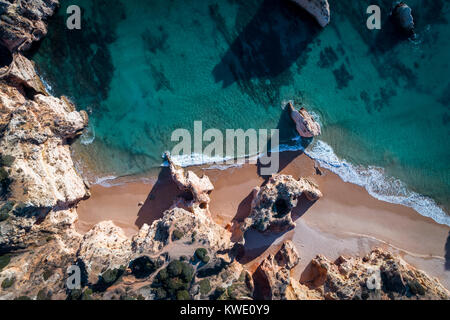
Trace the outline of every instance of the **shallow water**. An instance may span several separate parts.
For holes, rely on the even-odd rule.
[[[307,14],[285,1],[269,0],[193,0],[113,1],[63,0],[61,11],[51,20],[49,34],[33,57],[42,75],[56,95],[67,94],[80,108],[92,111],[90,134],[85,136],[77,148],[90,163],[90,176],[125,175],[146,171],[161,164],[161,154],[175,145],[170,140],[172,131],[178,128],[192,129],[195,120],[202,120],[204,128],[234,129],[263,128],[281,128],[282,143],[295,144],[293,127],[282,108],[289,99],[304,104],[318,116],[323,126],[322,140],[334,150],[338,157],[358,166],[384,168],[384,174],[401,179],[409,189],[432,198],[445,207],[449,208],[450,174],[450,87],[449,76],[450,30],[447,19],[450,12],[450,2],[440,0],[408,1],[415,15],[418,39],[413,42],[396,34],[387,17],[392,1],[369,1],[382,7],[383,22],[381,31],[371,31],[366,28],[366,1],[329,1],[332,9],[332,23],[322,31]],[[70,31],[65,28],[65,6],[78,3],[83,9],[82,31]],[[402,191],[391,189],[393,195]]]

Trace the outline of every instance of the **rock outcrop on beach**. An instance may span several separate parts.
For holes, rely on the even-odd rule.
[[[315,17],[318,23],[323,27],[327,26],[330,22],[331,13],[330,12],[330,8],[329,4],[327,0],[290,0],[301,6],[305,10]]]
[[[305,178],[295,179],[291,176],[279,174],[272,176],[264,186],[255,188],[253,192],[254,196],[251,206],[251,211],[249,216],[245,221],[243,227],[244,231],[251,227],[263,232],[268,230],[277,231],[285,231],[294,228],[295,224],[291,214],[293,209],[297,206],[299,198],[304,194],[308,201],[315,201],[322,197],[322,194],[317,186],[311,181]]]
[[[286,300],[288,295],[291,295],[288,292],[292,291],[291,282],[295,282],[297,280],[291,279],[291,270],[300,262],[300,257],[292,242],[290,241],[286,241],[275,255],[270,255],[265,259],[264,259],[255,272],[253,276],[255,284],[257,282],[256,298],[266,300]]]
[[[12,0],[2,0],[0,3],[1,16],[0,23],[0,39],[1,44],[8,48],[11,52],[24,51],[28,50],[33,42],[41,40],[47,33],[46,21],[55,11],[59,3],[59,0],[30,0],[24,1]]]
[[[308,113],[306,109],[302,108],[298,111],[292,103],[288,103],[288,107],[290,111],[290,115],[296,126],[297,131],[300,135],[302,137],[306,138],[310,138],[318,136],[321,134],[321,128],[320,124],[315,121],[312,116]]]
[[[396,5],[392,11],[392,16],[395,22],[403,32],[409,36],[414,34],[414,30],[415,26],[411,8],[405,3],[401,2]]]
[[[231,249],[233,245],[230,240],[231,233],[215,223],[205,211],[199,210],[193,212],[180,208],[176,207],[165,212],[162,218],[153,222],[151,226],[145,224],[133,238],[132,246],[134,254],[141,254],[154,255],[162,251],[168,245],[177,241],[200,242],[210,250],[215,251],[226,251]]]
[[[106,221],[100,223],[95,226],[88,232],[84,236],[77,254],[78,261],[86,273],[89,283],[95,284],[100,280],[102,275],[109,270],[124,270],[129,264],[131,253],[131,241],[125,235],[122,229],[116,226],[110,221]]]
[[[196,206],[199,208],[204,210],[208,208],[210,201],[210,195],[214,188],[214,187],[207,176],[199,177],[192,171],[186,171],[181,167],[175,164],[172,159],[168,153],[166,153],[166,158],[169,164],[169,167],[171,172],[172,178],[178,187],[180,191],[184,192],[183,197],[187,206],[190,207]]]
[[[339,300],[361,299],[365,300],[430,299],[450,299],[450,293],[435,279],[408,264],[401,258],[381,249],[376,249],[363,257],[341,257],[333,263],[320,254],[311,262],[310,279],[306,284],[310,290],[314,290],[320,293],[324,299]]]

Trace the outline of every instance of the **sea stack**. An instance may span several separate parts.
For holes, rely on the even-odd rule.
[[[310,138],[318,136],[321,134],[321,128],[320,124],[315,121],[305,108],[301,108],[298,112],[292,103],[289,103],[287,107],[289,108],[291,117],[294,122],[295,122],[297,131],[302,137],[306,138]]]
[[[309,13],[314,16],[318,23],[323,27],[327,26],[330,21],[330,9],[329,4],[327,0],[292,0],[300,6]]]
[[[404,32],[410,36],[414,34],[414,19],[412,15],[412,10],[406,3],[402,2],[399,2],[394,8],[392,12],[392,18],[393,16],[395,22],[403,32]]]

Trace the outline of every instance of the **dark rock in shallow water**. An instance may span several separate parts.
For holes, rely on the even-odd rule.
[[[403,2],[399,2],[394,8],[392,12],[392,16],[395,22],[402,30],[404,32],[409,35],[409,36],[414,35],[414,19],[412,15],[412,11],[410,7],[405,3]]]

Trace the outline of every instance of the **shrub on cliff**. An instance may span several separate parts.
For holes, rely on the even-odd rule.
[[[0,153],[0,166],[5,167],[11,167],[11,166],[15,160],[15,158],[14,156],[6,155],[1,155]]]
[[[189,290],[190,286],[194,273],[193,267],[189,264],[178,260],[174,260],[164,269],[159,272],[151,286],[154,288],[153,292],[156,296],[157,299],[178,299],[178,292]],[[184,297],[186,293],[180,293],[180,295]]]
[[[4,167],[0,167],[0,188],[1,186],[0,192],[0,196],[2,196],[6,194],[9,190],[9,187],[12,182],[12,181],[10,178],[8,173]]]
[[[0,207],[0,222],[7,220],[9,217],[9,213],[13,210],[14,206],[14,202],[10,201],[7,201],[4,205]]]
[[[211,290],[210,282],[209,279],[204,279],[199,282],[200,292],[203,295],[207,295]]]
[[[10,288],[14,284],[15,280],[14,278],[8,278],[4,280],[1,285],[2,289],[6,289]]]
[[[210,259],[208,255],[208,251],[204,248],[200,248],[195,251],[195,257],[204,263],[208,263]]]
[[[183,290],[177,292],[177,300],[190,300],[190,296],[188,292],[189,291]]]
[[[0,256],[0,272],[10,263],[11,257],[9,254],[5,254],[5,255]]]
[[[160,266],[160,264],[146,256],[144,256],[134,260],[130,263],[130,267],[134,276],[139,279],[146,278],[156,271]]]
[[[104,291],[109,287],[112,285],[121,277],[125,270],[125,266],[121,266],[121,267],[114,269],[109,269],[100,275],[98,283],[94,286],[94,290],[97,291]]]
[[[172,236],[172,241],[176,241],[182,239],[184,235],[184,233],[177,229],[173,231]]]

